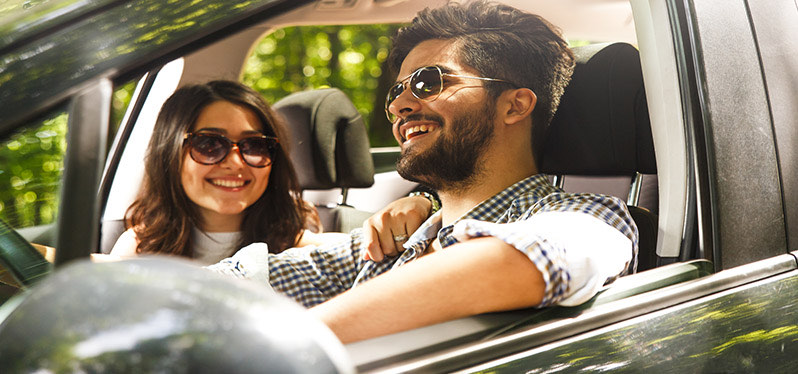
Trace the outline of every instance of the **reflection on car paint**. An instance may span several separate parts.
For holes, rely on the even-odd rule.
[[[789,372],[794,369],[792,361],[798,354],[798,272],[794,271],[700,301],[688,303],[614,326],[611,330],[600,330],[586,338],[577,338],[517,355],[513,361],[483,372],[519,372],[534,373],[589,372],[604,370],[618,370],[636,372],[652,369],[677,373],[697,372]]]
[[[277,1],[273,0],[226,1],[208,0],[166,2],[159,0],[146,0],[125,4],[66,28],[50,36],[33,42],[5,55],[0,62],[0,107],[5,119],[13,119],[30,112],[42,102],[46,102],[50,99],[41,95],[55,95],[64,94],[84,82],[109,69],[130,64],[147,57],[170,44],[187,40],[199,33],[204,34],[218,22],[228,22],[257,8]]]

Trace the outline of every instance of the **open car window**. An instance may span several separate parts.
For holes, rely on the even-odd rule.
[[[0,219],[4,224],[20,233],[24,239],[36,244],[39,252],[51,261],[54,259],[54,235],[60,199],[59,190],[66,147],[66,136],[68,115],[65,107],[59,107],[0,138],[0,185]],[[3,232],[3,248],[0,248],[0,305],[18,292],[22,285],[15,275],[20,275],[16,270],[27,265],[17,263],[20,248],[14,248],[14,241],[6,240],[5,236],[14,234]]]
[[[66,137],[68,116],[64,107],[54,110],[37,120],[0,139],[0,164],[5,165],[0,172],[0,217],[12,227],[27,233],[32,233],[56,222],[59,202],[59,183],[61,179],[66,148]],[[43,240],[47,245],[53,242],[34,234],[30,238]]]

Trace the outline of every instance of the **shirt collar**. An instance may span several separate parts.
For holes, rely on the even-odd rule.
[[[537,174],[519,181],[487,199],[470,210],[450,225],[442,228],[442,218],[440,210],[431,216],[415,231],[404,245],[412,253],[407,257],[415,257],[423,252],[436,236],[440,239],[442,247],[446,247],[457,242],[451,235],[454,224],[465,219],[473,219],[484,221],[494,222],[507,212],[514,201],[531,190],[544,187],[551,187],[545,174]]]

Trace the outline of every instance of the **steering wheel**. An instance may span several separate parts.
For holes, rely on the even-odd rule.
[[[32,285],[49,273],[52,268],[52,264],[47,261],[43,255],[9,225],[0,218],[0,262],[23,287],[28,287]]]

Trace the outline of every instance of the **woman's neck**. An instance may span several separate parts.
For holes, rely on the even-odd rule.
[[[201,230],[205,232],[236,232],[241,231],[241,227],[243,222],[244,213],[229,215],[231,214],[221,214],[213,211],[203,210],[201,214],[202,221],[201,226]]]

